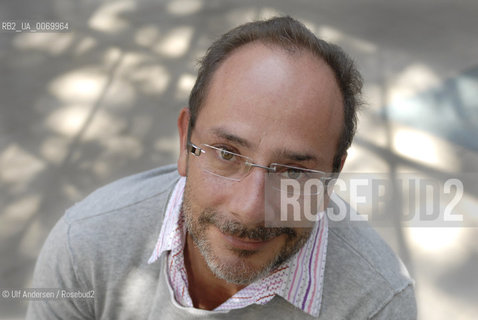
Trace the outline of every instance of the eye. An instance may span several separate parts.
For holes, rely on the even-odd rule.
[[[289,178],[290,179],[298,179],[303,177],[304,173],[303,171],[299,169],[289,168],[283,173],[285,177]]]
[[[218,150],[220,158],[223,160],[225,160],[230,161],[234,159],[235,155],[232,153],[224,149],[219,149],[221,150]]]

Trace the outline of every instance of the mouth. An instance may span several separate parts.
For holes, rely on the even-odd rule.
[[[268,243],[274,239],[275,239],[275,237],[271,239],[263,241],[264,240],[256,240],[245,238],[240,238],[220,232],[221,234],[229,245],[230,245],[234,248],[242,250],[255,251],[259,250],[265,246]]]

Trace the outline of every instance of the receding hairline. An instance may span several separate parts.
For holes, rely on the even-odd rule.
[[[207,100],[209,95],[212,83],[213,83],[219,69],[236,54],[241,51],[249,49],[256,46],[264,46],[272,51],[284,53],[285,57],[292,58],[299,57],[305,54],[308,54],[316,60],[317,65],[325,65],[334,81],[336,92],[340,98],[342,109],[345,109],[344,98],[340,85],[333,67],[328,63],[324,57],[303,45],[298,45],[294,43],[284,41],[284,43],[275,41],[267,38],[260,38],[240,45],[232,50],[216,65],[211,75],[206,84],[203,98],[197,112],[197,116]]]

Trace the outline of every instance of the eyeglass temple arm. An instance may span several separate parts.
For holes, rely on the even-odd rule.
[[[247,161],[245,162],[246,168],[247,166],[249,170],[254,167],[262,168],[268,171],[269,172],[276,172],[276,168],[274,167],[272,167],[264,166]]]
[[[192,153],[196,156],[200,156],[202,152],[203,153],[206,152],[199,147],[190,142],[188,142],[188,145],[191,153]]]

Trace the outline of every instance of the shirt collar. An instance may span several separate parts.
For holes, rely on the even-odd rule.
[[[186,178],[181,176],[172,193],[167,206],[159,236],[153,252],[151,256],[148,261],[149,264],[153,263],[160,257],[163,252],[171,250],[173,246],[173,242],[175,231],[175,229],[179,227],[179,220]]]
[[[269,301],[277,294],[301,310],[315,317],[319,315],[322,296],[323,281],[324,275],[328,234],[328,222],[325,214],[322,219],[317,222],[308,240],[297,253],[267,276],[252,283],[240,291],[215,310],[225,310],[243,307],[254,303],[263,304]],[[148,263],[154,263],[163,253],[173,249],[173,239],[184,239],[185,228],[181,227],[181,207],[186,178],[181,177],[175,187],[168,203],[159,237]]]

